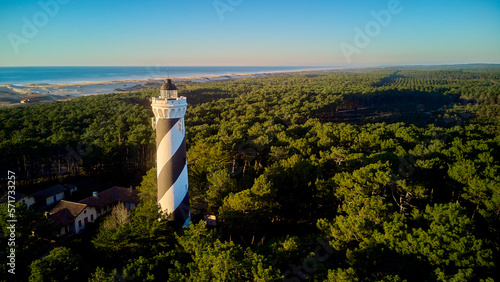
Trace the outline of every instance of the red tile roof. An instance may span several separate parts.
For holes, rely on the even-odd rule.
[[[71,214],[68,209],[62,209],[64,210],[60,210],[50,216],[50,217],[52,221],[55,226],[64,225],[62,226],[68,225],[74,222],[74,218]]]
[[[88,206],[86,204],[78,203],[62,200],[50,211],[50,216],[52,223],[56,226],[63,225],[67,225],[73,223],[75,218]]]
[[[103,208],[112,205],[116,204],[119,202],[126,203],[130,203],[137,204],[139,201],[138,190],[134,190],[130,191],[132,189],[128,188],[114,186],[108,189],[98,193],[98,197],[91,196],[78,202],[80,203],[99,208]]]
[[[67,209],[72,216],[76,218],[87,206],[86,204],[79,203],[67,201],[66,200],[62,200],[50,211],[50,215],[54,214],[62,210]]]

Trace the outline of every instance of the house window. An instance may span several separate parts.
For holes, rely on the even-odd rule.
[[[82,225],[81,220],[79,220],[78,223],[79,227],[83,226]]]
[[[91,216],[91,221],[94,221],[94,217],[92,213]]]
[[[88,222],[88,218],[86,216],[84,219],[85,224],[89,223]]]
[[[84,210],[84,214],[88,213],[87,212],[87,210]]]

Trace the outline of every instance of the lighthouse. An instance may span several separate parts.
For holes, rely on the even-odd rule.
[[[157,164],[158,203],[161,207],[162,211],[169,215],[169,220],[174,222],[175,226],[182,227],[188,226],[190,222],[190,215],[188,185],[188,175],[186,155],[186,146],[184,116],[187,108],[187,102],[186,97],[178,96],[178,89],[173,83],[171,79],[167,79],[160,89],[160,98],[152,97],[152,107],[155,117],[153,120],[153,126],[156,130]]]

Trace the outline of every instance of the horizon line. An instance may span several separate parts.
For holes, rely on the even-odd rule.
[[[40,66],[42,65],[10,66],[0,66],[0,68],[9,67],[15,68],[16,67],[167,67],[165,68],[174,67],[302,67],[300,68],[308,67],[312,67],[327,68],[331,67],[340,68],[338,67],[347,68],[356,68],[365,67],[370,68],[375,67],[418,66],[445,66],[468,65],[500,65],[500,62],[458,62],[454,63],[420,63],[386,64],[370,64],[348,65],[177,65],[173,66],[167,65],[62,65],[52,66],[48,65]]]

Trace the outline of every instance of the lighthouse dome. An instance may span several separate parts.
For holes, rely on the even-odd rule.
[[[160,90],[177,90],[177,87],[173,84],[171,79],[167,79],[163,85],[161,86]]]

